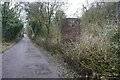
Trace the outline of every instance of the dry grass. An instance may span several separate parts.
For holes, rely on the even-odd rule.
[[[53,41],[57,39],[52,39],[48,41],[50,43],[46,44],[46,43],[45,39],[41,38],[42,37],[37,37],[35,40],[39,45],[44,47],[45,48],[49,51],[53,53],[53,55],[55,54],[59,54],[63,56],[65,62],[73,69],[79,74],[82,76],[86,76],[86,75],[98,78],[101,76],[109,77],[110,76],[118,76],[117,62],[118,60],[117,55],[112,52],[111,51],[111,42],[112,34],[117,31],[117,26],[113,25],[104,25],[102,28],[97,25],[91,25],[88,27],[81,28],[82,30],[80,37],[79,42],[63,43],[57,43]],[[47,46],[47,49],[46,47]]]

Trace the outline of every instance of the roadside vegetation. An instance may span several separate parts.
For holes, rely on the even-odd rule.
[[[118,24],[117,9],[117,3],[95,3],[91,4],[90,8],[88,9],[87,10],[85,6],[83,6],[83,16],[78,18],[81,20],[81,33],[80,37],[79,42],[69,42],[63,43],[61,37],[60,29],[61,25],[61,20],[67,17],[61,7],[65,4],[61,2],[57,2],[56,0],[52,2],[40,2],[26,3],[26,6],[27,18],[29,25],[28,29],[29,35],[40,47],[44,47],[47,50],[51,52],[51,55],[62,55],[62,59],[63,58],[65,63],[66,63],[79,74],[82,76],[86,76],[87,75],[95,78],[98,79],[103,76],[105,77],[103,78],[114,77],[120,77],[119,71],[120,69],[120,56],[119,52],[120,53],[119,49],[120,45],[119,43],[120,39],[118,36]]]
[[[86,54],[88,55],[89,54],[87,61],[89,61],[89,63],[85,62],[83,62],[91,68],[98,73],[99,73],[106,77],[115,77],[119,76],[120,77],[119,71],[120,69],[120,65],[119,61],[120,57],[119,58],[120,41],[118,29],[118,16],[116,17],[117,12],[118,14],[117,7],[118,7],[117,3],[113,3],[115,2],[111,3],[99,3],[95,4],[97,5],[96,7],[92,5],[92,6],[81,18],[82,22],[81,23],[83,27],[82,31],[83,29],[81,37],[82,45],[80,49]]]
[[[2,6],[1,7],[2,21],[2,50],[0,51],[3,51],[7,49],[15,42],[16,42],[16,40],[20,39],[21,35],[21,33],[23,26],[22,20],[19,18],[19,16],[15,10],[15,8],[11,8],[11,3],[9,2],[3,2],[5,3],[1,4]]]
[[[72,69],[77,72],[80,76],[77,76],[74,77],[85,77],[87,76],[91,78],[91,77],[96,79],[95,80],[102,78],[116,77],[120,77],[120,39],[118,29],[118,24],[120,21],[118,13],[118,3],[112,2],[113,3],[101,2],[97,2],[90,4],[89,9],[88,7],[83,5],[83,13],[81,17],[77,17],[80,19],[80,35],[78,40],[74,41],[63,41],[62,37],[61,36],[61,24],[62,20],[66,18],[65,10],[66,6],[65,6],[67,3],[63,1],[53,0],[49,2],[19,2],[18,2],[14,8],[11,8],[9,2],[4,2],[4,4],[2,4],[2,11],[1,9],[2,17],[2,37],[3,47],[5,44],[5,48],[2,49],[6,49],[6,45],[7,46],[11,45],[11,42],[15,42],[22,37],[23,33],[23,23],[20,17],[19,9],[22,7],[25,11],[27,15],[26,19],[28,23],[27,26],[27,33],[30,38],[41,47],[43,47],[51,53],[51,55],[61,56],[61,57],[57,59],[61,59]]]

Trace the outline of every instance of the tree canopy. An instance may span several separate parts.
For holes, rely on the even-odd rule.
[[[15,9],[10,9],[10,2],[4,2],[4,4],[2,4],[2,11],[1,9],[2,17],[2,37],[3,41],[10,41],[14,40],[18,37],[18,33],[19,35],[21,30],[22,30],[23,26],[23,24],[21,20],[17,14],[14,10]]]

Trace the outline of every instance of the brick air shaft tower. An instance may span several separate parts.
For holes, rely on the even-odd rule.
[[[77,41],[80,35],[80,19],[76,18],[66,18],[62,20],[61,27],[61,36],[63,41],[75,41],[73,42]]]

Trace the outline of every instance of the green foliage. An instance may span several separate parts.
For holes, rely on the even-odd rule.
[[[118,77],[119,75],[118,71],[120,70],[119,67],[119,62],[118,64],[120,57],[118,56],[119,54],[119,50],[118,33],[118,26],[114,22],[116,19],[117,10],[116,12],[116,3],[96,3],[96,5],[92,5],[82,16],[80,19],[81,19],[81,32],[80,39],[76,41],[81,41],[79,42],[70,42],[62,43],[60,36],[60,32],[61,20],[66,17],[65,16],[64,12],[61,10],[55,10],[51,13],[51,17],[44,6],[44,3],[32,3],[30,4],[28,10],[27,8],[28,16],[27,16],[29,24],[32,27],[30,29],[31,33],[34,33],[34,41],[41,46],[42,46],[48,50],[49,51],[55,54],[59,54],[58,53],[62,55],[66,63],[67,63],[81,75],[84,76],[86,76],[86,74],[90,76],[97,77],[98,79],[98,73],[100,76],[105,76],[106,78],[111,76],[114,77]],[[48,42],[46,44],[46,40],[47,38]],[[36,5],[38,4],[42,4],[42,6],[40,5]],[[49,36],[48,34],[49,32]]]
[[[40,6],[42,5],[43,5],[41,2],[41,5],[39,5],[40,3],[36,3],[34,2],[35,3],[32,3],[28,4],[30,3],[27,4],[28,8],[24,9],[26,10],[27,13],[28,11],[27,16],[28,22],[31,28],[33,33],[34,33],[35,36],[39,35],[43,37],[44,36],[45,38],[46,34],[46,28],[45,23],[46,21],[44,19],[46,15],[46,14],[45,10],[42,10],[46,8]],[[39,9],[40,7],[40,11]]]
[[[60,23],[61,19],[65,17],[65,15],[63,11],[58,9],[62,4],[63,3],[55,2],[51,3],[53,2],[45,2],[47,3],[41,2],[34,2],[32,3],[28,3],[27,6],[29,6],[25,9],[27,13],[27,19],[29,24],[31,28],[30,28],[32,33],[34,34],[34,37],[39,37],[37,36],[44,38],[46,38],[46,40],[49,38],[58,38],[59,34]]]
[[[120,60],[119,53],[120,53],[119,48],[120,43],[119,40],[120,39],[118,35],[118,26],[115,22],[117,19],[116,14],[117,16],[117,3],[97,3],[96,7],[94,4],[86,13],[85,12],[81,18],[83,28],[82,26],[81,31],[81,38],[80,42],[81,46],[80,48],[84,54],[90,55],[86,58],[89,63],[85,61],[84,60],[84,65],[88,65],[91,68],[98,73],[99,73],[105,76],[106,77],[111,77],[109,76],[116,77],[120,76],[119,73],[119,65],[120,67],[119,58]]]
[[[1,10],[2,16],[2,37],[3,41],[8,41],[15,40],[18,36],[18,35],[23,27],[22,21],[20,20],[16,13],[12,8],[11,10],[9,4],[11,3],[7,2],[4,2],[4,4],[2,6],[2,12]]]
[[[117,19],[116,16],[117,12],[117,8],[115,7],[117,7],[117,3],[116,2],[110,3],[111,2],[106,3],[108,2],[104,3],[98,2],[99,3],[92,4],[89,10],[87,10],[87,12],[83,14],[81,18],[82,22],[82,24],[88,25],[88,23],[95,24],[96,24],[102,27],[104,24],[113,24],[116,23],[112,21],[115,21]]]

